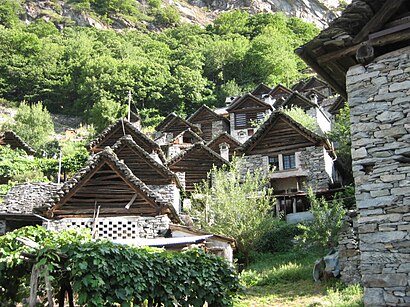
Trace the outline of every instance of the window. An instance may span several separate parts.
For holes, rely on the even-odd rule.
[[[246,114],[237,114],[239,113],[235,114],[235,127],[238,128],[243,128],[247,127],[247,121]]]
[[[269,156],[268,159],[269,166],[272,168],[275,168],[275,170],[279,170],[279,161],[278,156]]]
[[[287,155],[283,155],[283,168],[284,170],[289,169],[297,168],[296,167],[295,154],[289,154]]]

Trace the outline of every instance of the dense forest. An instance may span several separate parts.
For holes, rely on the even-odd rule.
[[[178,12],[171,7],[163,8],[158,1],[151,0],[147,2],[150,9],[143,14],[133,1],[101,0],[71,0],[79,9],[88,10],[102,19],[109,20],[109,16],[122,14],[140,21],[138,28],[120,30],[101,30],[89,27],[62,26],[57,23],[38,19],[30,23],[23,23],[20,19],[22,11],[22,1],[6,0],[0,3],[0,99],[18,103],[25,101],[30,104],[41,101],[52,113],[83,115],[84,120],[90,122],[101,114],[114,117],[123,112],[130,89],[133,96],[134,107],[143,110],[157,111],[163,115],[173,111],[182,114],[189,114],[200,105],[221,106],[227,96],[246,92],[261,82],[271,85],[282,83],[288,86],[303,76],[304,64],[292,51],[318,33],[317,28],[296,18],[288,18],[283,13],[251,15],[243,11],[234,11],[220,15],[213,24],[204,28],[199,26],[179,23]],[[156,31],[149,30],[145,23],[147,19],[157,23]]]

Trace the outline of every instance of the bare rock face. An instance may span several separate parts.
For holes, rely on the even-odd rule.
[[[205,9],[212,12],[208,15],[214,15],[219,12],[228,11],[235,9],[243,9],[247,10],[251,13],[270,12],[284,12],[287,16],[297,17],[309,22],[315,23],[318,27],[323,28],[340,13],[338,9],[341,3],[337,0],[192,0],[188,2],[192,5]]]
[[[178,9],[184,22],[202,25],[210,24],[220,13],[242,8],[252,14],[264,12],[284,12],[286,15],[300,18],[308,22],[312,22],[321,28],[325,28],[329,22],[339,15],[339,10],[340,4],[339,0],[162,0],[163,6],[172,5]],[[25,12],[22,17],[25,22],[29,23],[36,19],[41,18],[47,21],[52,21],[59,26],[72,25],[90,27],[101,29],[113,28],[117,29],[128,28],[132,28],[135,26],[123,18],[110,16],[113,20],[112,24],[108,25],[99,19],[96,15],[91,15],[86,12],[76,9],[70,4],[62,0],[57,1],[43,0],[38,1],[25,1],[24,6]],[[141,5],[141,7],[147,7],[146,0],[137,0]]]

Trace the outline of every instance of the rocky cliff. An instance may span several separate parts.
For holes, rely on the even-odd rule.
[[[289,16],[298,17],[306,21],[314,23],[321,28],[325,27],[328,23],[338,15],[341,3],[346,3],[351,1],[327,0],[185,0],[162,0],[162,7],[173,6],[178,10],[181,15],[181,21],[203,25],[211,23],[220,13],[236,9],[242,9],[251,13],[268,12],[283,12]],[[62,1],[40,0],[41,1],[26,1],[23,6],[23,10],[22,19],[27,23],[39,18],[50,20],[62,26],[67,25],[90,26],[102,29],[111,27],[119,29],[135,26],[135,23],[131,22],[125,18],[118,16],[109,16],[112,22],[108,22],[98,16],[89,12],[82,10],[66,1]],[[146,0],[136,0],[143,10],[147,8],[147,4]],[[143,21],[147,24],[150,21]]]

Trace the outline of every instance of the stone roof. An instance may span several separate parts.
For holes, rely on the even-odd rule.
[[[392,51],[410,40],[410,31],[404,27],[408,20],[408,16],[410,9],[409,1],[401,0],[353,0],[351,4],[347,7],[340,17],[331,22],[328,28],[322,31],[319,35],[309,42],[297,49],[296,53],[340,94],[345,100],[347,95],[345,81],[347,70],[351,67],[361,62],[359,51],[365,51],[363,60],[367,61],[365,56],[373,54],[365,50],[373,50],[376,57],[386,52]]]
[[[237,145],[239,148],[242,145],[238,140],[233,137],[228,133],[227,132],[223,132],[217,136],[211,140],[211,141],[206,144],[209,148],[211,146],[215,143],[218,142],[221,138],[225,138],[229,139],[232,143]]]
[[[223,120],[229,123],[229,120],[220,114],[218,114],[206,105],[204,104],[196,110],[192,115],[187,118],[187,121],[191,122],[202,110],[205,110],[214,116],[215,119]]]
[[[162,208],[169,208],[172,213],[171,219],[179,221],[179,218],[172,204],[166,201],[159,195],[146,186],[141,180],[134,175],[127,165],[120,161],[111,148],[107,147],[104,150],[96,154],[91,158],[87,162],[83,168],[77,172],[77,174],[63,184],[63,186],[54,193],[42,204],[44,205],[36,210],[43,211],[52,209],[61,200],[69,194],[72,189],[86,178],[88,174],[92,172],[97,165],[99,165],[102,160],[109,161],[114,165],[118,173],[125,177],[130,184],[145,194],[148,198],[152,199]]]
[[[25,142],[14,132],[10,130],[11,131],[6,131],[1,135],[0,136],[0,145],[11,145],[9,146],[13,149],[17,149],[16,148],[24,150],[27,154],[31,155],[35,155],[35,150],[31,147]]]
[[[260,83],[251,93],[252,95],[259,96],[264,94],[268,94],[272,89],[272,88],[262,83]]]
[[[190,133],[196,140],[196,142],[203,142],[204,144],[204,140],[196,133],[189,128],[180,133],[171,140],[168,142],[171,144],[177,139],[182,136],[186,133]]]
[[[289,107],[293,106],[292,101],[298,100],[303,103],[303,104],[312,108],[316,108],[319,107],[318,104],[316,104],[306,97],[301,94],[297,92],[293,92],[287,99],[278,103],[278,105],[275,104],[275,108],[288,107]],[[301,107],[304,109],[307,109],[305,108]],[[296,106],[298,106],[297,103]]]
[[[240,152],[244,153],[254,144],[261,138],[265,135],[265,133],[276,121],[279,117],[282,118],[288,122],[294,127],[305,135],[309,136],[312,139],[316,142],[325,145],[330,151],[332,148],[330,142],[324,137],[306,128],[301,124],[296,121],[291,117],[283,112],[284,111],[274,111],[271,115],[268,120],[264,122],[262,126],[258,129],[254,135],[250,138],[240,147]]]
[[[127,135],[122,137],[112,146],[112,149],[114,153],[122,146],[126,144],[137,151],[144,157],[147,162],[163,174],[168,177],[173,179],[177,185],[178,187],[182,187],[179,180],[175,173],[174,173],[161,163],[157,162],[151,155],[142,148],[133,140],[131,136]]]
[[[88,148],[91,149],[96,146],[104,140],[114,130],[119,128],[122,124],[134,134],[144,142],[148,144],[154,150],[156,150],[161,160],[165,163],[165,157],[159,145],[146,135],[135,127],[132,123],[125,119],[119,119],[119,120],[102,131],[94,140],[89,143]]]
[[[60,185],[53,183],[26,183],[22,184],[19,184],[13,187],[4,198],[4,202],[0,204],[0,215],[32,215],[33,211],[34,210],[42,206],[44,202],[54,195],[60,186]]]
[[[208,154],[216,159],[221,161],[224,164],[229,164],[229,161],[225,160],[224,158],[214,151],[207,146],[202,143],[197,143],[185,151],[182,152],[167,162],[168,167],[169,166],[174,164],[181,160],[191,152],[191,151],[201,149],[205,150]]]
[[[201,133],[201,129],[190,122],[181,117],[173,112],[172,112],[154,129],[157,131],[166,131],[168,127],[173,126],[174,122],[179,121],[183,123],[187,128],[189,128],[197,133]]]
[[[263,101],[250,93],[248,93],[236,99],[227,107],[227,111],[230,112],[235,109],[248,99],[250,99],[259,105],[263,107],[266,107],[266,109],[272,109],[272,106],[269,104]]]

